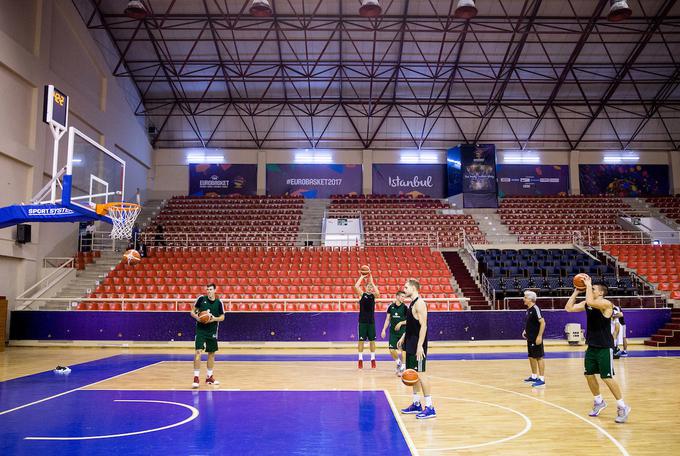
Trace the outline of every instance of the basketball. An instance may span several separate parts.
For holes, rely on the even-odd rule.
[[[203,323],[207,323],[211,320],[212,316],[209,311],[203,311],[199,313],[198,317],[200,322]]]
[[[418,381],[418,372],[412,369],[408,369],[403,372],[403,373],[401,378],[403,383],[407,386],[411,386],[415,385]]]
[[[136,250],[130,249],[132,250],[127,250],[123,255],[123,259],[126,260],[127,264],[130,265],[139,264],[137,263],[141,262],[141,257],[140,253]]]
[[[362,265],[360,269],[361,276],[362,275],[369,275],[371,271],[368,265]]]
[[[589,276],[587,274],[583,273],[578,273],[573,279],[573,284],[576,289],[582,290],[586,288],[585,285],[584,278]]]

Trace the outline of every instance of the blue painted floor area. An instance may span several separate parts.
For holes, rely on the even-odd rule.
[[[381,456],[408,455],[410,451],[383,391],[237,391],[122,391],[80,390],[0,416],[0,455],[116,455],[160,454],[167,455],[311,455],[343,454]],[[26,437],[68,437],[101,436],[142,431],[172,425],[192,417],[192,410],[177,404],[159,403],[119,402],[115,400],[153,400],[185,404],[198,410],[199,414],[195,419],[179,426],[143,434],[75,441],[25,440]]]
[[[68,375],[59,375],[50,371],[0,382],[0,412],[25,404],[81,387],[158,362],[159,355],[119,355],[72,366],[72,372]],[[55,367],[60,360],[55,359]]]

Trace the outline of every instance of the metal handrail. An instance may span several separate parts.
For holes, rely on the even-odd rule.
[[[146,303],[150,302],[157,303],[174,303],[174,309],[170,311],[185,311],[178,308],[181,303],[195,303],[197,299],[177,298],[155,298],[151,299],[147,298],[84,298],[38,298],[34,301],[55,302],[63,302],[72,304],[66,310],[75,310],[76,303],[85,302],[120,303],[123,311],[126,303]],[[227,311],[233,312],[239,310],[233,308],[233,304],[238,303],[267,303],[271,304],[280,303],[284,303],[283,311],[286,311],[288,303],[337,303],[338,307],[337,311],[342,311],[340,307],[342,303],[350,302],[354,303],[358,302],[356,298],[275,298],[271,299],[261,298],[219,298],[222,302],[228,305]],[[464,303],[469,301],[469,298],[457,297],[449,298],[425,298],[426,302],[447,302],[447,310],[451,310],[451,303]],[[393,298],[378,298],[375,302],[392,302]],[[321,310],[317,309],[315,310],[307,310],[307,312],[318,312]],[[28,300],[16,298],[20,301]],[[23,310],[33,310],[24,308]]]
[[[26,298],[26,296],[42,285],[47,284],[43,291],[49,288],[64,277],[63,270],[67,268],[71,269],[75,269],[75,262],[73,258],[68,258],[66,261],[45,277],[19,295],[16,299],[18,301],[28,301],[21,310],[23,310],[31,305],[34,301],[39,301],[43,298]],[[60,275],[59,279],[52,282],[53,278],[57,275]]]
[[[662,304],[666,304],[666,300],[664,296],[659,294],[655,294],[653,295],[620,296],[610,296],[608,295],[606,299],[612,301],[615,305],[620,300],[624,299],[628,300],[633,299],[640,299],[640,308],[645,308],[642,304],[644,299],[653,299],[654,303],[654,308],[664,308],[664,306],[659,306],[658,301],[662,301]],[[540,296],[536,299],[539,301],[552,301],[549,307],[545,307],[545,309],[554,310],[558,310],[563,308],[565,303],[571,296],[558,296],[550,297],[544,296]],[[509,303],[512,301],[522,301],[523,297],[505,297],[503,301],[503,310],[509,310]],[[556,308],[554,304],[558,304],[560,307]],[[559,300],[562,300],[562,302],[555,303]],[[632,307],[624,307],[624,309],[628,308]]]

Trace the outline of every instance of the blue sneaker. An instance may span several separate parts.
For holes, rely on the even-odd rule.
[[[418,414],[424,411],[421,404],[419,403],[412,403],[409,407],[402,409],[401,408],[401,413],[404,414]]]
[[[545,386],[545,382],[544,380],[536,379],[536,381],[530,386],[535,387],[540,387]]]
[[[529,377],[525,379],[522,381],[529,383],[533,383],[537,381],[538,379],[538,377],[532,378],[533,377]]]
[[[416,416],[417,419],[425,419],[436,418],[436,412],[434,408],[435,407],[426,407],[425,410],[418,414]]]

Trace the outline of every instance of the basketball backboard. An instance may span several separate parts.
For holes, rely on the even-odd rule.
[[[125,179],[125,161],[74,127],[70,127],[68,131],[68,145],[66,169],[63,179],[63,186],[61,198],[61,204],[79,212],[96,213],[94,205],[125,201],[124,189]]]

